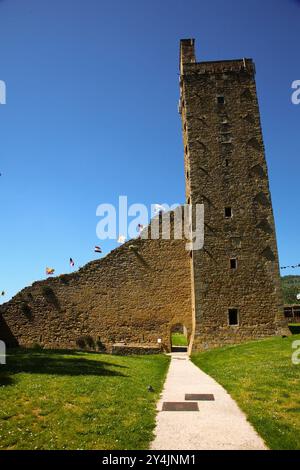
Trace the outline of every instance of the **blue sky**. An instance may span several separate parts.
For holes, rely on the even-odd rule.
[[[93,251],[94,245],[101,244],[104,254],[118,245],[115,241],[98,242],[96,235],[96,207],[102,202],[117,203],[119,195],[127,195],[129,203],[184,202],[183,151],[180,118],[177,112],[178,91],[178,51],[180,38],[195,37],[198,61],[250,57],[256,61],[257,83],[276,224],[281,266],[300,263],[299,242],[300,107],[291,103],[291,83],[299,78],[300,1],[294,0],[201,0],[109,0],[1,0],[0,5],[0,78],[7,84],[7,105],[0,105],[0,208],[0,290],[6,290],[6,301],[21,288],[44,277],[45,266],[55,267],[57,274],[71,271],[68,262],[71,256],[79,266],[98,257]],[[283,272],[300,274],[300,269]]]

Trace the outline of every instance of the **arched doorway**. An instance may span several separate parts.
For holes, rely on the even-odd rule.
[[[189,342],[187,329],[184,324],[178,323],[172,326],[170,334],[171,350],[173,352],[187,352],[188,348],[188,340]]]

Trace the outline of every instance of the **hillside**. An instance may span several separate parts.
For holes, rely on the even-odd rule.
[[[296,296],[300,291],[300,275],[287,275],[289,276],[284,276],[281,278],[282,282],[283,295],[285,304],[300,304],[300,301],[297,301]]]

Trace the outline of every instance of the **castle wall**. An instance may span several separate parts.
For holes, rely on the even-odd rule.
[[[16,341],[23,346],[37,344],[52,348],[72,348],[85,347],[111,352],[115,343],[157,346],[157,339],[161,338],[165,350],[170,350],[170,328],[179,323],[185,325],[194,351],[276,334],[284,323],[275,229],[255,83],[255,67],[251,59],[196,63],[193,40],[181,40],[180,85],[181,93],[179,109],[182,115],[186,193],[187,203],[205,205],[205,234],[204,249],[186,252],[185,240],[146,240],[141,238],[129,241],[100,260],[89,263],[77,272],[38,282],[23,290],[10,301],[0,307],[0,337],[12,344]],[[237,317],[235,324],[231,324],[229,312]],[[226,215],[225,208],[230,209],[230,216]],[[237,266],[230,266],[233,259]]]
[[[21,346],[30,346],[38,344],[48,348],[71,348],[86,347],[111,352],[113,344],[123,341],[127,344],[135,343],[147,346],[157,346],[157,339],[161,338],[165,349],[170,350],[170,331],[172,326],[178,323],[185,324],[189,336],[191,332],[191,298],[189,254],[186,250],[184,240],[150,240],[136,239],[128,242],[98,261],[91,262],[73,274],[61,276],[34,283],[31,287],[25,288],[10,301],[0,307],[0,316],[3,327],[0,326],[0,339],[15,338]]]
[[[197,350],[275,334],[282,319],[282,303],[275,229],[256,91],[254,65],[251,59],[200,63],[195,62],[194,40],[182,40],[181,45],[181,97],[179,106],[182,115],[183,135],[185,156],[186,198],[192,204],[205,204],[205,240],[203,250],[193,251],[193,280],[195,300],[195,334],[193,348]],[[229,326],[229,309],[236,309],[238,313],[238,324]],[[232,217],[225,217],[225,207],[231,208]],[[236,259],[237,269],[230,268],[230,259]]]

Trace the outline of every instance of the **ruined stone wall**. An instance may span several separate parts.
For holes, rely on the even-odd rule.
[[[98,261],[91,262],[73,274],[61,276],[34,283],[31,287],[25,288],[10,301],[0,307],[0,317],[2,321],[0,328],[0,336],[14,338],[23,346],[31,346],[35,344],[50,348],[89,348],[111,352],[113,343],[123,342],[138,345],[157,346],[157,339],[161,338],[165,349],[170,350],[170,332],[173,324],[182,323],[186,326],[189,336],[191,332],[191,299],[189,254],[186,250],[184,240],[151,240],[138,239],[129,241]]]
[[[0,307],[0,337],[12,343],[16,340],[23,346],[40,345],[53,348],[71,348],[86,347],[111,352],[115,342],[155,347],[159,337],[166,349],[170,350],[170,334],[172,326],[178,323],[184,324],[195,351],[207,348],[275,334],[284,322],[275,230],[254,76],[255,70],[252,59],[196,63],[193,40],[182,40],[181,44],[180,77],[181,95],[179,109],[182,114],[185,160],[186,202],[193,204],[202,203],[205,207],[205,242],[203,250],[187,253],[184,240],[133,240],[123,245],[99,261],[91,262],[75,273],[35,283],[22,291],[9,302]],[[237,325],[229,325],[228,309],[237,309]],[[225,217],[225,207],[232,209],[232,217]],[[230,258],[237,261],[236,269],[230,268]]]
[[[194,40],[182,40],[181,45],[180,75],[181,97],[179,107],[182,117],[185,158],[186,192],[187,202],[205,204],[205,238],[204,249],[193,252],[193,278],[195,301],[195,332],[194,349],[199,350],[206,348],[275,334],[282,317],[282,302],[275,230],[256,90],[254,65],[251,59],[226,61],[195,63]],[[238,309],[238,325],[229,325],[228,309]],[[230,258],[237,259],[237,269],[230,269]],[[232,209],[232,217],[225,217],[225,207]]]

